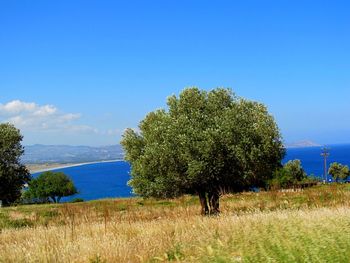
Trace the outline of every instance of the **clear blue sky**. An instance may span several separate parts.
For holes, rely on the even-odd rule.
[[[171,94],[178,94],[184,87],[195,86],[208,90],[220,86],[232,88],[238,95],[265,103],[278,122],[286,142],[309,139],[322,144],[350,142],[350,1],[279,1],[203,1],[180,0],[158,1],[112,1],[94,0],[27,1],[5,0],[0,2],[0,121],[11,121],[20,127],[25,137],[24,143],[101,145],[118,143],[122,132],[127,127],[137,127],[138,123],[149,111],[165,106],[166,97]]]

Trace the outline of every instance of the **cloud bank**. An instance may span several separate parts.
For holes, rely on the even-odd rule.
[[[33,102],[25,102],[18,100],[14,100],[4,104],[0,104],[0,122],[8,122],[23,130],[38,131],[51,131],[74,132],[79,132],[98,133],[97,129],[87,125],[82,125],[75,122],[81,118],[81,114],[77,113],[65,113],[58,110],[55,106],[47,104],[48,105],[39,105]]]

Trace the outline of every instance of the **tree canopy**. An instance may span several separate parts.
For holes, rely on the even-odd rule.
[[[276,170],[274,174],[274,178],[270,181],[270,186],[280,188],[287,188],[296,186],[300,183],[306,181],[307,177],[307,175],[302,167],[301,162],[302,161],[295,159],[297,160],[291,160],[287,162],[284,166]]]
[[[77,193],[77,190],[72,181],[67,175],[61,172],[55,172],[49,171],[41,174],[36,178],[33,179],[29,184],[29,189],[26,191],[25,196],[26,199],[36,199],[41,201],[45,201],[50,198],[55,203],[59,203],[61,198],[67,196],[73,195]]]
[[[144,197],[173,197],[188,193],[207,194],[216,196],[222,190],[239,191],[253,186],[264,187],[275,169],[280,166],[285,151],[282,142],[279,130],[273,118],[268,112],[266,107],[260,103],[246,100],[235,96],[231,90],[218,88],[209,92],[194,88],[187,88],[177,98],[174,94],[167,99],[168,110],[162,109],[149,113],[139,126],[139,133],[129,128],[124,134],[121,143],[126,153],[126,160],[130,162],[132,166],[131,174],[132,178],[129,182],[135,193]]]
[[[21,162],[20,158],[24,152],[24,148],[21,144],[22,138],[23,138],[19,130],[12,125],[7,123],[3,123],[5,124],[0,124],[0,200],[5,204],[9,204],[15,202],[21,195],[21,191],[23,187],[30,179],[30,174],[26,168]]]
[[[331,164],[329,169],[328,172],[333,178],[336,182],[340,179],[343,180],[345,180],[350,174],[349,168],[347,165],[343,165],[339,163],[335,162]]]

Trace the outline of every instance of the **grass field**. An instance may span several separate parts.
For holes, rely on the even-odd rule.
[[[199,217],[199,203],[196,197],[187,196],[172,200],[115,199],[72,204],[19,206],[0,209],[0,262],[165,262],[169,261],[190,262],[349,262],[350,254],[350,185],[319,186],[299,192],[276,192],[246,193],[224,196],[221,200],[222,215],[215,217]]]

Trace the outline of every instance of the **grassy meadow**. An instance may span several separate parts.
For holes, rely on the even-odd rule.
[[[280,192],[276,191],[255,193],[246,193],[225,195],[221,199],[222,215],[214,217],[203,217],[199,215],[200,209],[197,197],[187,196],[172,200],[146,200],[139,198],[102,200],[82,203],[51,205],[30,205],[4,208],[0,208],[0,262],[157,262],[332,262],[349,262],[350,254],[350,184],[319,186],[297,192]]]

